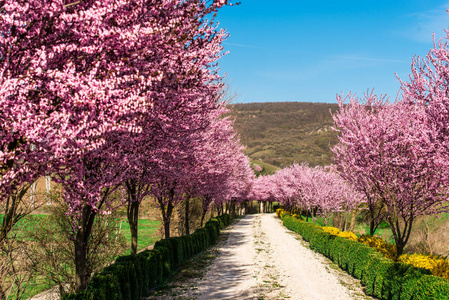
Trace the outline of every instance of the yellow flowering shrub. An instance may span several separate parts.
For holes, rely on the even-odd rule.
[[[394,260],[396,259],[397,255],[397,250],[396,245],[390,244],[384,241],[382,238],[368,235],[363,235],[357,239],[357,241],[366,244],[371,247],[375,248],[378,252],[384,255],[384,257]]]
[[[342,231],[344,232],[339,232],[337,235],[337,236],[346,238],[356,241],[358,240],[358,237],[353,232],[349,231]]]
[[[347,231],[341,231],[337,228],[336,227],[326,226],[327,227],[322,227],[322,228],[324,231],[337,236],[351,239],[357,241],[357,237],[353,232]]]
[[[402,254],[398,259],[398,261],[407,264],[413,265],[413,266],[427,269],[431,271],[433,275],[449,279],[449,260],[445,259],[446,258],[431,255],[417,254]]]
[[[281,214],[284,210],[281,208],[280,208],[276,210],[276,215],[277,217],[281,217]]]
[[[323,231],[327,232],[333,235],[337,235],[341,232],[340,231],[338,228],[329,226],[324,226],[326,227],[322,227]]]
[[[277,209],[276,211],[276,215],[280,218],[282,218],[282,216],[287,213],[290,213],[288,212],[283,209]]]
[[[284,214],[289,214],[289,212],[284,210],[280,213],[280,215],[281,219]]]

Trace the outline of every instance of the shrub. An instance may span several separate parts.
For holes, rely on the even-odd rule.
[[[118,300],[122,299],[120,286],[119,279],[117,274],[111,273],[100,273],[100,274],[93,276],[87,289],[91,291],[92,299],[103,299]]]
[[[278,208],[277,210],[276,208],[276,216],[280,218],[281,218],[281,212],[284,210],[282,208]]]
[[[282,218],[284,214],[288,214],[288,212],[281,208],[276,210],[276,214],[279,218],[283,219]]]
[[[327,227],[322,227],[323,231],[324,231],[336,236],[340,233],[340,230],[339,229],[334,227],[326,226]]]
[[[341,231],[343,232],[339,232],[337,236],[345,238],[356,241],[358,240],[358,238],[353,232],[349,231]]]
[[[433,276],[424,275],[417,281],[414,295],[413,299],[416,300],[433,299],[437,300],[438,299],[449,299],[449,282],[445,279]]]
[[[403,278],[406,273],[411,266],[396,262],[392,262],[392,263],[388,268],[386,273],[383,278],[381,297],[383,299],[400,300],[401,297]]]
[[[324,231],[336,236],[337,236],[350,239],[356,241],[357,241],[358,238],[357,237],[353,232],[347,231],[341,231],[337,228],[328,226],[322,228]]]
[[[396,245],[390,244],[386,242],[381,238],[373,236],[367,235],[362,235],[362,236],[358,238],[358,242],[363,243],[369,246],[374,248],[380,253],[384,255],[384,257],[394,260],[396,260],[397,254],[397,252]]]
[[[396,248],[377,237],[363,236],[357,241],[353,239],[340,236],[344,232],[332,227],[320,227],[295,218],[285,212],[282,216],[283,223],[287,228],[300,234],[309,244],[311,248],[327,256],[353,276],[359,279],[366,288],[366,294],[374,296],[380,299],[397,300],[438,299],[449,299],[449,281],[431,275],[430,270],[417,267],[394,261],[386,257],[396,255]],[[425,261],[430,265],[429,259],[420,257],[420,261]],[[442,263],[440,269],[445,270],[446,265]]]
[[[438,256],[419,254],[403,254],[397,260],[403,263],[412,265],[416,267],[423,268],[430,270],[433,275],[444,278],[449,279],[449,261],[446,259]]]
[[[415,300],[414,295],[419,279],[424,275],[431,275],[430,271],[425,269],[418,268],[412,267],[414,266],[409,266],[409,267],[402,278],[401,282],[401,286],[400,299],[403,300]]]

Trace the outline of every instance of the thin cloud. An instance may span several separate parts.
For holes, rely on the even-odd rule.
[[[364,61],[369,62],[377,62],[396,63],[408,63],[408,62],[400,60],[389,59],[379,58],[362,57],[356,56],[346,56],[334,55],[336,56],[331,56],[329,57],[334,58],[348,60]]]
[[[445,35],[444,29],[447,29],[449,25],[449,15],[446,11],[449,7],[449,3],[434,9],[426,11],[413,13],[402,16],[410,21],[406,23],[411,23],[411,25],[407,28],[397,30],[392,32],[394,33],[412,40],[423,43],[431,43],[434,32],[437,41]]]

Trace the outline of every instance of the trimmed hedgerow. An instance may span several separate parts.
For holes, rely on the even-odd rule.
[[[190,235],[161,240],[155,243],[153,250],[146,250],[135,255],[126,255],[118,257],[114,263],[104,269],[99,273],[94,275],[91,280],[87,290],[64,296],[63,300],[95,300],[99,299],[116,300],[124,299],[129,300],[137,300],[146,295],[149,289],[154,288],[164,282],[182,263],[196,254],[206,249],[211,245],[215,244],[218,238],[219,230],[229,225],[230,221],[229,215],[225,214],[224,215],[212,218],[206,223],[204,228],[200,228]]]
[[[287,228],[300,234],[305,240],[309,242],[310,248],[316,250],[332,260],[354,277],[360,279],[367,295],[375,296],[380,299],[399,300],[435,299],[436,300],[449,299],[449,280],[433,276],[429,270],[397,262],[385,257],[393,253],[393,248],[375,239],[364,237],[364,243],[358,242],[352,239],[331,234],[335,230],[331,229],[324,231],[321,227],[302,221],[280,210],[277,214],[282,216],[283,223]],[[369,246],[370,242],[379,246],[375,248]],[[376,248],[383,250],[379,253]]]

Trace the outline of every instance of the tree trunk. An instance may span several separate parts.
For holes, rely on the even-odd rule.
[[[170,237],[170,221],[169,219],[165,221],[164,222],[164,227],[165,239],[171,238]]]
[[[203,209],[202,215],[201,218],[200,226],[202,229],[203,225],[204,219],[207,212],[208,211]]]
[[[357,210],[353,210],[351,216],[349,228],[349,231],[354,231],[356,219],[357,214]]]
[[[401,256],[403,253],[404,246],[403,243],[397,242],[396,243],[397,253],[397,257]]]
[[[191,199],[187,198],[185,200],[185,213],[184,217],[185,221],[184,228],[185,226],[185,234],[188,235],[189,235],[190,231],[189,226],[189,206],[190,200]]]
[[[130,226],[131,238],[132,239],[131,244],[131,254],[136,254],[137,252],[138,240],[138,220],[140,203],[137,201],[133,201],[135,202],[128,203],[128,221]]]
[[[131,254],[137,254],[138,238],[138,225],[139,209],[140,205],[139,196],[138,186],[135,181],[130,180],[125,183],[127,188],[128,198],[127,214],[128,222],[130,226],[131,240]]]
[[[332,226],[336,228],[339,228],[340,222],[338,213],[334,212],[333,215],[332,222]]]
[[[165,238],[169,238],[170,236],[170,223],[173,210],[173,208],[174,188],[172,188],[169,193],[168,200],[168,202],[166,206],[164,204],[163,197],[159,197],[158,199],[161,210],[161,212],[163,220],[164,232]]]
[[[235,207],[236,209],[236,202],[235,200],[231,200],[230,207],[230,212],[231,218],[235,218],[236,214]]]
[[[370,233],[368,233],[372,236],[374,235],[376,227],[375,229],[375,223],[373,218],[371,216],[370,221]]]
[[[75,291],[78,292],[87,289],[87,282],[89,277],[87,265],[87,248],[88,240],[90,236],[92,230],[93,222],[95,218],[95,213],[89,205],[84,204],[81,220],[80,228],[78,229],[74,243],[75,249]]]

